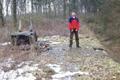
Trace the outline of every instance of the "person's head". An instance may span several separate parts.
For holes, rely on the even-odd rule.
[[[71,16],[75,17],[77,15],[75,14],[77,13],[73,12],[72,11]]]

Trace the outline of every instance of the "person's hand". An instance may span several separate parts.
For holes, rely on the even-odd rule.
[[[70,31],[73,32],[73,29]]]
[[[74,31],[79,31],[77,29]]]

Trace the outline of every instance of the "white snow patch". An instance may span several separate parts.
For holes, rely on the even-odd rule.
[[[103,52],[104,54],[108,54],[107,53],[104,49]]]
[[[33,64],[30,62],[23,62],[21,63],[17,66],[16,64],[17,68],[17,69],[10,70],[6,72],[4,70],[3,71],[1,67],[0,71],[0,80],[36,80],[36,78],[33,74],[32,72],[37,71],[35,70],[39,70],[38,65],[39,64]],[[7,67],[11,67],[9,66],[13,64],[11,63],[15,61],[12,61],[11,57],[10,59],[6,60],[4,60],[6,61],[1,64],[5,64],[4,65],[8,63],[10,65],[6,65]],[[2,67],[4,67],[3,65]]]
[[[35,80],[37,78],[35,77],[30,73],[26,73],[23,77],[23,75],[18,77],[15,79],[13,80]],[[12,79],[11,78],[11,80],[12,80]]]
[[[2,46],[10,45],[12,43],[10,42],[3,42],[5,43],[0,43],[1,47]]]
[[[62,78],[66,78],[67,77],[69,78],[69,80],[72,80],[71,77],[75,75],[85,75],[85,76],[89,76],[90,75],[89,72],[82,72],[82,71],[78,71],[78,72],[70,72],[70,71],[66,71],[66,72],[65,71],[61,71],[61,68],[60,65],[57,65],[57,64],[48,64],[47,66],[51,68],[52,70],[54,70],[56,73],[55,75],[52,75],[52,80],[58,80]],[[68,80],[68,79],[67,79]]]
[[[0,67],[4,67],[2,66],[10,68],[12,65],[13,64],[16,62],[11,59],[13,58],[8,58],[10,59],[4,60],[1,64],[0,62]]]
[[[54,64],[48,64],[47,66],[54,70],[57,74],[58,73],[61,71],[60,65]]]
[[[52,46],[53,45],[61,44],[61,42],[51,42]]]
[[[66,71],[68,72],[64,72],[56,74],[51,77],[54,79],[59,79],[72,76],[77,75],[90,75],[88,74],[90,73],[86,72],[77,71],[79,72],[74,72]]]
[[[35,75],[34,77],[32,73],[30,73],[29,67],[28,70],[25,70],[24,72],[24,69],[20,69],[16,71],[12,70],[8,72],[1,71],[0,74],[0,80],[35,80],[36,79]],[[25,71],[29,71],[27,72]],[[21,71],[20,72],[20,70],[21,70]]]

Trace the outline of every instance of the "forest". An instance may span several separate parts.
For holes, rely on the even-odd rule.
[[[120,33],[119,24],[119,7],[120,1],[118,0],[83,0],[1,0],[0,3],[0,19],[1,27],[3,27],[10,21],[12,21],[14,27],[17,27],[22,16],[26,17],[27,16],[32,17],[32,15],[37,15],[44,16],[48,18],[58,18],[67,19],[68,15],[69,17],[70,12],[74,11],[77,12],[82,19],[86,19],[86,21],[90,22],[92,21],[98,23],[103,26],[97,27],[99,28],[98,32],[103,33],[108,36],[114,38],[119,38],[119,31]],[[9,16],[9,20],[8,18]]]

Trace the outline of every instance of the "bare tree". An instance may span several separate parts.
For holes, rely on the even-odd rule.
[[[17,30],[17,5],[16,0],[13,0],[12,3],[13,7],[12,5],[12,9],[13,13],[12,11],[13,17],[13,24],[15,25],[13,25]]]
[[[2,0],[0,0],[0,19],[1,20],[0,23],[1,21],[0,25],[1,23],[3,27],[4,25],[4,20],[3,9]]]
[[[7,0],[5,5],[6,7],[6,16],[10,15],[8,14],[9,12],[9,7],[11,0]]]
[[[66,0],[63,0],[63,4],[64,2],[63,7],[64,5],[63,10],[64,10],[63,13],[63,17],[66,18]]]

